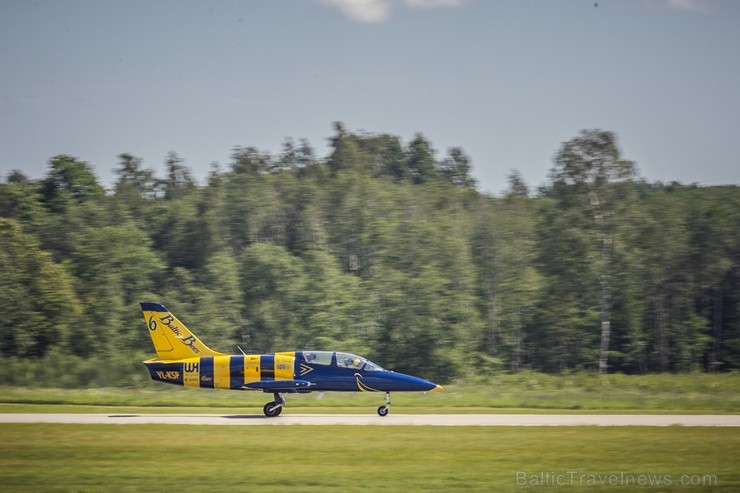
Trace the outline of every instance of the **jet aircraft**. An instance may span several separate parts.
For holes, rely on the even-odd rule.
[[[390,405],[390,392],[423,391],[434,391],[443,389],[439,385],[416,377],[386,370],[363,357],[348,353],[329,351],[296,351],[249,355],[233,355],[217,352],[209,348],[164,306],[158,303],[144,302],[141,307],[157,356],[144,362],[153,380],[188,387],[240,390],[254,390],[274,394],[274,401],[269,402],[262,408],[266,417],[278,417],[285,405],[284,393],[306,393],[315,391],[370,392],[386,392],[385,404],[378,407],[377,412],[380,416],[387,416]]]

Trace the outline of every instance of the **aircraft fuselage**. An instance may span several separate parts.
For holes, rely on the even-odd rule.
[[[319,351],[296,351],[257,355],[230,355],[208,356],[164,361],[153,359],[144,362],[153,380],[188,387],[240,390],[263,390],[269,392],[354,391],[377,392],[430,391],[437,388],[436,384],[419,378],[383,369],[361,357],[347,353]]]

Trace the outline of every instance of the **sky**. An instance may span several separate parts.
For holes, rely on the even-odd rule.
[[[174,150],[203,185],[214,163],[228,170],[234,148],[251,146],[278,155],[286,138],[308,139],[320,157],[328,156],[334,121],[342,121],[351,132],[391,133],[407,144],[420,131],[443,159],[450,147],[461,147],[470,156],[479,191],[498,194],[507,189],[507,176],[516,169],[532,188],[547,184],[557,149],[585,128],[614,131],[624,158],[635,161],[641,177],[649,181],[696,183],[703,185],[740,184],[740,2],[733,0],[322,0],[0,0],[0,182],[15,168],[34,180],[46,176],[49,158],[64,153],[88,162],[105,187],[112,187],[119,154],[126,152],[143,159],[143,165],[164,178],[166,153]]]

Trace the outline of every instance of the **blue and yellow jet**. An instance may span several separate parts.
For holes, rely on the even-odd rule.
[[[362,357],[347,353],[324,351],[297,351],[255,355],[230,355],[211,350],[166,308],[159,303],[140,303],[158,357],[144,361],[153,380],[188,387],[240,390],[255,390],[274,394],[274,400],[266,404],[263,410],[266,417],[275,417],[280,415],[285,404],[284,393],[306,393],[314,391],[386,392],[386,404],[379,407],[377,411],[380,416],[387,416],[390,405],[390,392],[405,391],[429,391],[442,390],[441,386],[419,378],[386,370]]]

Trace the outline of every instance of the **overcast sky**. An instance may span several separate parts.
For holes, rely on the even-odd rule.
[[[479,190],[498,194],[507,187],[506,176],[516,168],[532,188],[546,183],[554,152],[582,129],[599,128],[616,132],[624,157],[636,161],[642,177],[648,180],[708,184],[740,184],[740,2],[733,0],[383,0],[125,0],[0,0],[0,178],[4,181],[9,171],[17,168],[33,179],[45,176],[50,156],[67,153],[89,162],[104,185],[111,186],[119,153],[130,152],[163,177],[166,152],[177,151],[202,185],[214,161],[227,169],[234,146],[251,146],[277,154],[285,137],[308,138],[320,157],[327,156],[333,121],[343,121],[350,131],[397,134],[406,145],[419,131],[432,143],[441,159],[452,146],[461,146],[472,159]]]

